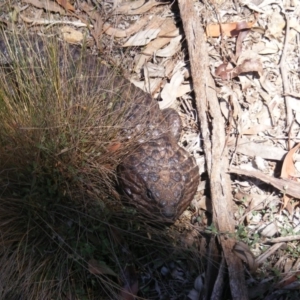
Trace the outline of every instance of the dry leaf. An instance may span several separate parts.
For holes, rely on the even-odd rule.
[[[241,30],[247,29],[251,29],[253,25],[256,22],[249,22],[247,23],[243,21],[242,22],[238,22],[221,24],[209,24],[206,28],[206,35],[210,37],[218,37],[222,35],[228,36],[230,37],[238,35]]]
[[[145,0],[142,0],[138,1],[133,1],[127,2],[118,7],[115,11],[116,14],[118,14],[133,15],[142,14],[148,11],[152,8],[159,5],[160,5],[164,4],[155,0],[150,0],[146,2]]]
[[[160,29],[147,29],[137,33],[133,36],[128,39],[123,46],[123,47],[136,46],[143,46],[149,43],[149,42],[157,37],[159,32],[160,32]]]
[[[174,38],[170,41],[169,45],[162,49],[157,51],[155,54],[156,56],[161,57],[171,57],[177,53],[180,50],[181,46],[181,42],[182,35],[180,35],[175,38]]]
[[[184,81],[184,76],[182,71],[178,70],[172,77],[169,83],[166,84],[163,89],[161,93],[161,96],[162,100],[159,104],[161,109],[167,108],[173,106],[176,100],[177,92],[179,88]]]
[[[284,150],[278,147],[261,143],[257,143],[249,140],[241,139],[238,144],[237,147],[236,152],[244,154],[250,156],[259,156],[265,159],[275,160],[280,161],[284,156],[287,152]],[[261,132],[262,128],[260,127],[258,132]],[[243,134],[245,134],[244,132],[243,130]]]
[[[56,0],[57,3],[61,5],[64,9],[74,12],[75,10],[74,6],[70,4],[68,0]]]
[[[277,43],[269,42],[262,42],[261,40],[261,50],[259,50],[256,48],[253,49],[258,50],[257,52],[262,55],[270,54],[274,54],[279,52],[280,49],[279,48]]]
[[[135,33],[140,31],[149,21],[149,20],[148,16],[145,16],[132,24],[131,26],[126,29],[120,29],[112,27],[109,23],[104,23],[103,27],[103,31],[105,34],[119,38],[121,38],[128,37]]]
[[[238,36],[236,44],[236,51],[235,58],[237,59],[240,55],[242,51],[242,44],[244,43],[242,43],[244,39],[245,39],[249,32],[249,30],[241,31]]]
[[[153,41],[150,42],[143,51],[141,55],[138,56],[138,59],[134,70],[137,73],[141,70],[142,66],[149,60],[150,60],[155,51],[156,51],[160,49],[170,42],[171,38],[158,38]]]
[[[277,232],[278,234],[278,227],[276,223],[275,222],[275,221],[268,224],[265,224],[263,229],[260,232],[261,235],[267,237],[271,237],[275,235]]]
[[[137,0],[133,1],[128,1],[124,3],[123,3],[118,7],[118,11],[122,11],[123,10],[125,11],[130,10],[134,10],[138,9],[144,5],[147,0]]]
[[[184,95],[189,93],[193,90],[192,85],[190,82],[188,83],[181,84],[179,88],[177,89],[176,98],[182,97]]]
[[[115,152],[121,148],[122,147],[122,143],[114,143],[110,144],[107,148],[107,151],[111,153],[114,152]]]
[[[164,78],[165,76],[165,67],[163,65],[159,65],[149,62],[144,66],[144,70],[145,74],[147,71],[147,76],[151,78],[155,78],[159,77],[160,78]]]
[[[60,29],[62,34],[63,39],[67,42],[72,44],[76,44],[80,43],[83,39],[83,35],[82,32],[78,31],[73,28],[69,26],[65,26]]]
[[[47,11],[49,11],[61,14],[65,14],[65,10],[58,5],[57,3],[47,0],[22,0],[22,2],[26,3],[31,4],[36,7],[39,8],[44,9]]]
[[[150,20],[147,25],[147,28],[142,31],[139,31],[126,42],[123,46],[123,47],[134,46],[142,46],[147,44],[152,40],[158,37],[169,37],[167,38],[177,37],[179,34],[179,30],[176,26],[173,19],[169,18],[165,19],[165,18],[155,16],[152,20]]]
[[[257,72],[261,77],[263,73],[263,67],[262,63],[260,59],[245,59],[242,63],[235,68],[227,70],[226,65],[225,63],[221,64],[216,70],[215,75],[220,77],[223,80],[229,80],[240,75],[240,74],[252,72]]]
[[[265,131],[266,130],[272,129],[272,126],[266,124],[262,124],[254,125],[249,122],[249,123],[243,125],[240,130],[240,134],[243,135],[257,135],[257,134]],[[252,154],[249,155],[252,156]]]
[[[245,1],[243,2],[245,6],[246,6],[250,9],[256,12],[263,13],[265,13],[265,11],[261,8],[251,1]]]
[[[158,38],[156,39],[147,45],[147,47],[143,50],[142,54],[149,56],[153,55],[154,53],[155,52],[163,47],[170,42],[172,38]]]
[[[179,28],[177,28],[175,23],[173,19],[171,18],[166,18],[168,19],[162,18],[160,18],[161,20],[159,27],[161,29],[159,33],[158,37],[166,37],[173,38],[178,36],[179,34]]]
[[[268,28],[266,32],[266,36],[270,36],[276,38],[278,38],[282,36],[284,27],[286,25],[284,17],[278,12],[276,11],[274,11],[270,16],[268,24]]]
[[[281,209],[281,210],[286,209],[287,209],[290,214],[291,216],[293,212],[293,208],[290,204],[290,201],[294,198],[286,194],[284,194],[283,197],[283,203]]]
[[[261,171],[266,173],[268,171],[267,167],[268,165],[266,161],[261,157],[259,156],[255,156],[253,160],[253,163],[257,169]]]
[[[281,173],[281,178],[289,179],[294,180],[299,177],[299,173],[296,169],[294,163],[294,155],[296,152],[300,147],[300,142],[299,144],[289,151],[286,156],[283,163]],[[300,184],[299,187],[300,189]]]

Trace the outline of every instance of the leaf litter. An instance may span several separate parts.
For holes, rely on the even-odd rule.
[[[211,5],[195,2],[195,6],[206,29],[211,71],[216,81],[220,106],[226,126],[227,140],[225,146],[229,149],[232,178],[232,188],[234,192],[236,228],[243,227],[243,243],[237,245],[233,252],[243,260],[253,274],[248,279],[251,299],[256,299],[258,292],[274,299],[285,289],[293,289],[298,280],[299,266],[297,258],[299,251],[299,202],[300,196],[298,179],[299,175],[299,158],[297,154],[300,140],[299,131],[299,97],[300,93],[299,70],[299,0],[289,5],[284,1],[246,1],[241,7],[237,2],[219,1]],[[156,1],[103,1],[101,8],[105,13],[95,10],[95,6],[84,2],[75,8],[67,1],[52,1],[22,0],[27,7],[20,8],[18,22],[30,25],[29,30],[40,31],[39,26],[57,26],[67,42],[80,44],[87,37],[90,47],[110,51],[112,58],[130,70],[131,81],[159,100],[161,108],[175,107],[183,119],[184,131],[181,143],[195,155],[197,161],[201,161],[203,150],[198,137],[197,120],[193,102],[192,85],[183,37],[179,32],[178,12],[171,5]],[[184,228],[195,227],[201,233],[208,224],[202,211],[208,210],[207,205],[202,205],[195,212],[188,211],[186,216],[189,221],[183,221],[177,226]],[[290,240],[276,243],[272,246],[264,240],[290,236],[295,238]],[[281,280],[272,285],[264,285],[265,278],[273,279],[277,276]],[[198,297],[203,286],[198,291],[191,289],[189,298]],[[162,294],[160,285],[156,281],[155,288],[157,293]],[[208,199],[201,196],[202,189],[194,200]],[[93,260],[93,272],[99,268]],[[172,267],[164,266],[170,273]]]

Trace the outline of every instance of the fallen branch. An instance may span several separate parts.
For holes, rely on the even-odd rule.
[[[266,183],[271,185],[276,188],[284,194],[287,194],[298,199],[300,199],[300,184],[294,181],[289,180],[287,179],[283,179],[275,178],[271,176],[265,174],[260,171],[256,170],[248,170],[240,169],[235,167],[231,167],[229,171],[229,173],[233,173],[241,175],[243,175],[256,178]]]
[[[227,174],[228,163],[227,152],[227,148],[224,149],[225,141],[225,127],[215,92],[214,82],[209,72],[208,63],[208,52],[206,47],[204,30],[197,14],[194,8],[194,1],[190,0],[178,0],[182,22],[187,41],[197,108],[198,114],[200,121],[208,172],[213,210],[213,221],[219,232],[223,232],[234,233],[234,221],[232,215],[232,198],[229,174]],[[218,236],[228,268],[232,300],[233,299],[241,300],[248,299],[242,262],[231,252],[236,242],[233,238],[222,234]],[[209,295],[205,295],[205,299],[210,299],[210,296],[216,294],[214,288]],[[211,125],[207,120],[210,115]],[[222,297],[219,292],[217,297]],[[211,242],[215,241],[212,238]]]
[[[291,236],[287,236],[275,238],[269,239],[264,241],[264,243],[277,243],[286,242],[290,242],[298,240],[300,240],[300,235],[293,235]]]

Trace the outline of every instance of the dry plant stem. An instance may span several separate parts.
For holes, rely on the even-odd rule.
[[[182,22],[187,41],[196,101],[197,109],[201,125],[201,129],[204,145],[204,149],[207,162],[207,168],[210,181],[212,205],[213,205],[213,219],[219,232],[234,233],[234,221],[232,215],[232,199],[230,181],[229,177],[226,173],[228,166],[227,150],[224,151],[225,155],[221,155],[225,144],[225,136],[224,125],[214,87],[214,83],[208,68],[208,56],[205,41],[205,37],[203,29],[193,5],[194,1],[190,0],[178,0]],[[246,286],[244,276],[242,261],[232,254],[232,250],[235,244],[235,240],[225,235],[220,235],[219,240],[222,247],[228,268],[229,274],[232,299],[242,300],[248,299]],[[209,113],[211,120],[211,127],[206,117]],[[210,127],[212,131],[210,135]],[[211,142],[208,138],[211,137]]]
[[[257,266],[263,263],[266,259],[272,255],[283,245],[285,244],[283,243],[280,243],[276,244],[272,246],[265,252],[255,260]]]
[[[265,241],[264,243],[277,243],[286,242],[290,242],[298,240],[300,240],[300,235],[294,235],[290,236],[287,236],[281,237],[270,239]]]
[[[299,183],[286,179],[279,179],[265,174],[260,171],[256,170],[248,170],[240,169],[235,167],[231,167],[229,171],[231,173],[248,176],[249,177],[253,177],[258,179],[266,183],[271,185],[276,188],[280,191],[285,194],[287,194],[300,200],[300,196]]]
[[[286,15],[286,30],[284,46],[280,62],[280,69],[282,77],[283,87],[284,92],[285,96],[286,112],[287,117],[286,118],[286,122],[287,128],[291,128],[293,120],[293,116],[290,102],[291,102],[292,97],[288,95],[290,95],[290,90],[289,86],[288,73],[286,67],[286,60],[289,37],[290,28],[289,23],[289,19]],[[292,148],[291,141],[289,138],[288,143],[289,149],[291,149]]]

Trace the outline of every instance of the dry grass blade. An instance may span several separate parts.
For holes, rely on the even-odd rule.
[[[11,60],[11,64],[3,64],[1,71],[1,116],[2,120],[1,135],[1,170],[14,169],[16,173],[20,168],[24,168],[30,160],[35,173],[57,172],[67,178],[76,178],[76,185],[79,190],[87,186],[90,190],[97,189],[102,184],[110,188],[114,176],[113,171],[116,167],[120,159],[129,149],[121,131],[125,127],[126,115],[129,106],[134,104],[127,99],[134,99],[139,96],[137,90],[131,89],[130,84],[120,77],[116,72],[112,72],[95,57],[86,55],[77,48],[70,48],[54,41],[44,41],[30,37],[18,41],[18,37],[5,46],[2,39],[2,48],[7,50],[6,56],[2,59]],[[111,152],[111,144],[114,140],[122,145],[118,151]],[[135,143],[133,134],[131,147]]]
[[[173,257],[198,257],[179,247],[171,229],[166,233],[163,226],[158,229],[149,218],[122,206],[115,190],[115,170],[123,156],[134,149],[137,141],[145,131],[145,126],[136,127],[136,122],[143,125],[144,116],[150,108],[146,104],[136,114],[136,119],[128,123],[128,115],[141,100],[145,101],[146,94],[135,88],[121,76],[118,70],[109,68],[96,57],[88,54],[87,50],[65,45],[53,39],[39,38],[29,35],[8,35],[1,31],[0,42],[0,187],[0,262],[2,269],[0,276],[0,299],[16,299],[21,295],[26,299],[99,299],[99,295],[108,298],[117,298],[124,285],[123,271],[128,263],[136,264],[139,270],[147,271],[144,265],[157,259],[159,263],[155,271],[160,276],[160,268]],[[182,287],[190,288],[184,281],[181,286],[175,285],[173,294],[183,295]],[[111,227],[121,232],[123,240],[114,238],[111,233]],[[138,291],[146,297],[150,291]]]

